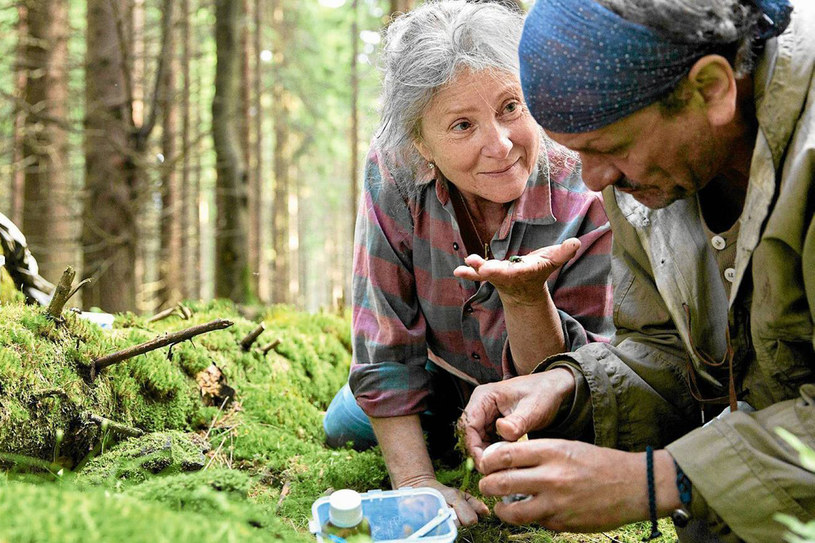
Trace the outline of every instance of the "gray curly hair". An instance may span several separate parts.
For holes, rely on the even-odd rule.
[[[414,171],[422,159],[412,143],[420,139],[422,116],[437,91],[454,79],[460,69],[467,68],[473,71],[502,71],[517,75],[520,71],[517,50],[523,26],[523,14],[496,3],[475,3],[462,0],[431,0],[410,12],[395,18],[385,32],[383,49],[380,60],[383,77],[381,97],[381,123],[375,138],[375,144],[391,168],[406,168]]]

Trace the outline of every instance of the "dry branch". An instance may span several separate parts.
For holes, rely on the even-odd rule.
[[[248,351],[251,346],[265,329],[265,324],[266,323],[262,322],[256,326],[250,333],[241,340],[240,345],[244,351]]]
[[[177,332],[162,335],[150,341],[119,351],[104,356],[95,360],[92,364],[92,375],[94,375],[100,370],[106,367],[134,357],[169,345],[173,345],[190,339],[201,334],[216,330],[224,329],[232,326],[233,322],[223,319],[218,319],[204,324],[194,326]]]
[[[170,316],[175,313],[177,308],[175,306],[166,309],[157,313],[148,319],[146,323],[153,323],[164,319]]]
[[[48,316],[55,320],[59,320],[65,304],[72,293],[71,289],[76,273],[72,267],[68,266],[64,272],[56,288],[47,310]]]
[[[109,429],[117,433],[133,437],[139,437],[145,433],[140,429],[122,424],[101,416],[93,414],[89,414],[90,420],[101,425],[100,426],[104,429]]]
[[[276,348],[281,342],[281,340],[279,339],[275,339],[274,341],[268,344],[261,348],[261,352],[265,355],[271,350]]]

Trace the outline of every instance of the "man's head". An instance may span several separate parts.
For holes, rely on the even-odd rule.
[[[744,153],[737,153],[753,135],[754,115],[743,104],[755,49],[786,26],[791,8],[785,0],[539,0],[528,16],[520,47],[521,73],[525,97],[535,118],[555,140],[581,153],[584,164],[584,181],[596,191],[612,183],[650,207],[662,207],[696,192],[715,176],[744,169]]]

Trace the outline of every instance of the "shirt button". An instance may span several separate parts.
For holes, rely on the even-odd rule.
[[[481,358],[479,354],[474,352],[473,354],[472,352],[472,358],[475,360],[480,360],[480,358]]]
[[[716,235],[712,237],[711,242],[713,247],[718,250],[723,250],[726,246],[726,241],[720,236]]]
[[[734,268],[727,268],[724,272],[724,276],[725,278],[728,282],[733,283],[736,277],[736,272]]]
[[[456,252],[459,248],[459,244],[456,242],[454,242],[453,244],[453,248]]]

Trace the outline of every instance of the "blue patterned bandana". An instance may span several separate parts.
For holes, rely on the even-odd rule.
[[[633,113],[659,100],[676,86],[700,57],[722,48],[719,44],[678,42],[662,36],[645,26],[629,21],[591,0],[538,0],[527,17],[519,49],[521,78],[525,99],[535,119],[547,130],[565,133],[585,132],[601,128]],[[787,0],[751,0],[765,15],[760,37],[766,38],[780,34],[788,23],[791,7]]]

